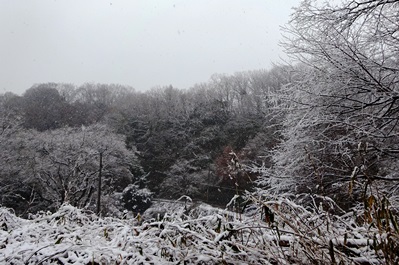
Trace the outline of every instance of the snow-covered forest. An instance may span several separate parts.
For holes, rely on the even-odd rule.
[[[284,28],[283,46],[293,62],[263,70],[240,72],[232,75],[215,74],[207,82],[198,84],[186,90],[165,86],[142,92],[121,85],[89,83],[79,85],[60,83],[35,84],[20,96],[9,92],[0,95],[0,264],[399,264],[399,2],[395,0],[348,0],[336,5],[309,0],[304,0],[293,12],[290,23]]]

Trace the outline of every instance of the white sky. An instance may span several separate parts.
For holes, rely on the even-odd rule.
[[[283,54],[278,42],[281,38],[279,27],[287,23],[293,7],[299,5],[299,0],[110,0],[0,0],[0,93],[10,91],[20,94],[35,83],[52,82],[65,82],[80,85],[85,82],[114,83],[131,86],[139,90],[145,90],[157,86],[172,85],[178,88],[187,88],[198,82],[206,82],[213,73],[232,73],[240,71],[270,68],[272,62],[279,62]]]

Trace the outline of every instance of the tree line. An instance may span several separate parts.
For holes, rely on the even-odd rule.
[[[21,96],[10,93],[1,94],[2,129],[0,143],[3,148],[2,170],[0,177],[2,184],[2,205],[15,208],[22,213],[34,212],[39,210],[56,209],[66,201],[78,207],[95,208],[95,199],[99,191],[103,190],[104,209],[112,209],[106,205],[128,205],[138,193],[144,201],[151,196],[174,199],[184,195],[221,205],[226,204],[234,195],[252,187],[259,173],[246,168],[234,168],[230,162],[235,155],[241,164],[256,165],[260,166],[270,163],[267,149],[272,147],[278,142],[277,119],[267,100],[269,93],[278,90],[281,85],[288,82],[290,68],[284,66],[266,70],[237,73],[233,75],[214,75],[209,81],[184,90],[169,86],[156,88],[145,92],[138,92],[129,87],[113,84],[99,84],[89,83],[79,86],[61,83],[47,83],[34,85]],[[100,168],[100,155],[104,154],[104,164],[102,188],[97,188]]]

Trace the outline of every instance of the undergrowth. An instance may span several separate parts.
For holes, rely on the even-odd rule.
[[[399,264],[399,234],[397,216],[391,209],[387,198],[367,197],[367,205],[361,210],[337,213],[331,209],[337,207],[330,198],[318,198],[318,205],[314,207],[304,207],[285,197],[262,199],[251,196],[246,197],[251,203],[251,211],[240,213],[214,208],[205,204],[180,206],[160,217],[141,220],[141,217],[128,219],[100,218],[94,214],[65,204],[56,213],[40,213],[27,220],[17,217],[9,209],[0,208],[0,263],[5,264]]]

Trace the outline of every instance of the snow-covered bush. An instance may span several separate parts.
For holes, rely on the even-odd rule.
[[[150,207],[152,203],[152,198],[153,194],[149,189],[145,188],[141,188],[137,185],[133,184],[131,184],[125,188],[122,193],[122,196],[123,208],[136,214],[141,213],[142,213]]]

